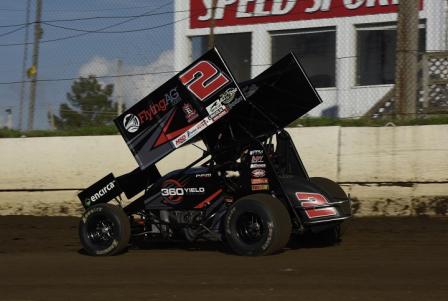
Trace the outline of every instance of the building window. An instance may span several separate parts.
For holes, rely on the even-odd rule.
[[[237,34],[225,34],[215,35],[215,44],[226,62],[233,75],[237,81],[242,81],[250,79],[251,73],[251,33],[239,33]],[[208,36],[196,36],[191,38],[192,46],[192,52],[193,60],[195,60],[207,51],[208,47]]]
[[[322,28],[310,30],[288,32],[284,31],[271,33],[272,43],[272,63],[274,63],[288,53],[292,51],[301,63],[307,74],[314,86],[318,88],[331,87],[335,87],[335,64],[336,42],[336,31],[334,27],[329,28]]]
[[[357,26],[357,85],[370,85],[393,84],[395,76],[396,42],[396,24],[386,24],[367,25]],[[419,44],[418,49],[420,53],[425,51],[426,30],[422,23],[419,30]]]

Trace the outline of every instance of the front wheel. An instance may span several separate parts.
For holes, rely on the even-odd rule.
[[[228,244],[237,254],[242,255],[253,256],[268,255],[279,251],[286,245],[290,238],[291,232],[291,220],[288,212],[286,208],[280,200],[269,195],[261,194],[254,194],[243,198],[239,200],[230,208],[225,220],[225,237]]]
[[[79,226],[79,233],[80,241],[85,251],[90,255],[102,256],[109,255],[114,255],[124,250],[128,245],[131,233],[129,220],[122,208],[109,204],[99,204],[88,209],[82,216]]]

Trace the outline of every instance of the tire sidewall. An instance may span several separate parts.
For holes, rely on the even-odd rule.
[[[230,208],[225,220],[225,236],[227,241],[238,254],[253,255],[259,255],[269,249],[273,242],[275,228],[274,219],[268,210],[255,200],[246,199],[244,202],[238,202]],[[240,237],[237,227],[237,221],[244,213],[253,213],[259,216],[262,225],[265,230],[265,233],[260,241],[250,244],[244,242]]]
[[[87,253],[91,255],[113,255],[119,251],[120,243],[124,238],[123,227],[119,218],[111,207],[114,205],[102,204],[98,204],[88,209],[83,215],[80,221],[79,228],[79,235],[82,245]],[[91,241],[88,236],[88,225],[91,220],[96,217],[101,215],[104,216],[113,224],[114,230],[114,237],[110,244],[103,247]]]

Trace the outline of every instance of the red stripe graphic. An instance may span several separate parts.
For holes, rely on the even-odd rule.
[[[202,208],[209,203],[220,194],[221,194],[222,190],[223,189],[220,189],[214,193],[203,201],[194,207],[194,208],[198,209]]]
[[[175,114],[175,112],[173,112],[169,119],[164,126],[160,135],[155,143],[153,147],[157,147],[160,145],[172,140],[178,136],[185,132],[189,129],[196,124],[192,124],[178,130],[168,133],[167,132],[168,128],[170,125],[172,121]]]

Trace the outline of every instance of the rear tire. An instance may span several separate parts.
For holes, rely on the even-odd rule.
[[[114,255],[123,251],[128,246],[131,234],[130,223],[128,218],[122,208],[109,204],[98,204],[88,209],[83,215],[79,224],[79,235],[81,244],[86,252],[90,255],[101,256]]]
[[[291,220],[288,211],[281,201],[269,195],[263,194],[254,194],[240,199],[230,208],[225,218],[225,237],[230,247],[239,255],[254,256],[268,255],[279,251],[288,243],[291,233]]]

